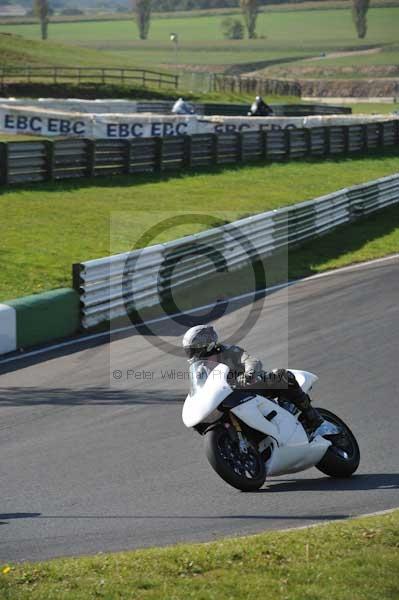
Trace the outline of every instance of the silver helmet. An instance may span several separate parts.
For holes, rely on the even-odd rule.
[[[213,327],[208,325],[201,325],[190,328],[183,337],[183,342],[182,344],[188,358],[191,359],[195,357],[199,358],[208,356],[214,352],[218,341],[218,337],[217,333]]]

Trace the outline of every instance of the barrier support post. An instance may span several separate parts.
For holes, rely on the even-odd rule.
[[[188,135],[185,135],[183,139],[183,164],[184,168],[189,169],[192,167],[192,136]]]
[[[268,159],[268,132],[269,131],[265,130],[261,132],[262,136],[262,151],[261,158],[265,161],[269,160]]]
[[[377,124],[378,132],[378,147],[379,149],[383,149],[384,147],[384,127],[383,123],[379,123]]]
[[[345,156],[348,156],[349,152],[349,131],[348,126],[344,125],[343,126],[343,152]]]
[[[72,286],[74,290],[80,294],[80,290],[82,282],[81,275],[81,267],[80,263],[74,263],[72,266]]]
[[[240,131],[235,134],[236,140],[236,156],[238,163],[242,163],[244,159],[243,152],[243,135]]]
[[[283,130],[284,138],[284,150],[285,154],[284,159],[287,160],[290,158],[291,150],[291,144],[290,131],[289,129],[285,129]]]
[[[329,156],[331,152],[330,135],[330,131],[329,127],[325,126],[327,127],[323,127],[324,133],[324,154],[325,156]]]
[[[219,149],[218,140],[218,136],[215,132],[214,134],[210,134],[212,135],[211,152],[211,164],[214,165],[218,165],[218,159]]]
[[[306,145],[305,156],[309,156],[308,157],[312,155],[312,146],[311,129],[309,128],[304,128],[305,144]]]
[[[54,180],[54,142],[50,140],[44,141],[44,145],[46,161],[46,179],[50,181]]]
[[[399,120],[395,120],[394,123],[395,133],[394,138],[396,147],[397,146],[399,146]]]
[[[87,138],[86,143],[86,149],[87,165],[86,176],[91,177],[95,176],[95,166],[96,150],[95,141]]]
[[[368,148],[368,137],[367,124],[363,124],[361,127],[362,131],[362,150],[360,150],[364,153],[367,152]]]
[[[8,144],[5,142],[0,142],[0,185],[8,185]]]
[[[124,173],[128,175],[130,174],[130,169],[132,153],[132,140],[125,140],[124,145]]]
[[[163,141],[164,141],[162,137],[159,137],[154,139],[155,145],[155,149],[154,172],[159,173],[161,173],[163,169]]]

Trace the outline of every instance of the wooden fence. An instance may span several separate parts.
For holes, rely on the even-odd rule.
[[[92,67],[35,67],[27,66],[25,67],[0,67],[0,86],[4,87],[11,84],[19,82],[30,83],[34,81],[46,82],[50,82],[54,84],[69,82],[80,84],[84,82],[122,84],[136,83],[143,87],[173,88],[177,89],[179,81],[179,76],[167,73],[161,73],[149,70],[124,68]]]
[[[72,178],[128,174],[151,173],[246,163],[257,161],[280,161],[314,157],[346,156],[387,149],[399,148],[399,120],[385,122],[340,126],[219,134],[203,134],[188,136],[157,138],[143,138],[128,140],[105,140],[69,139],[52,141],[4,142],[0,144],[0,184],[4,185]]]

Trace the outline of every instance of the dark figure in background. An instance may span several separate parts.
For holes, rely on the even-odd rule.
[[[290,371],[283,369],[268,371],[263,370],[261,361],[251,356],[243,349],[238,346],[232,345],[227,346],[218,342],[218,335],[212,326],[201,325],[192,328],[187,331],[183,339],[183,347],[190,363],[200,359],[214,360],[227,365],[230,369],[229,383],[234,387],[257,389],[262,394],[266,396],[280,396],[285,398],[301,411],[304,424],[310,430],[314,432],[324,421],[316,409],[312,407],[309,396],[302,390],[295,377]]]
[[[255,100],[251,106],[248,116],[269,116],[273,115],[273,109],[263,101],[262,97],[258,96],[257,96]]]

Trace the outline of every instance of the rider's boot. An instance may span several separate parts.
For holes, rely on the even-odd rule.
[[[324,420],[318,411],[311,404],[310,398],[302,389],[296,380],[292,373],[288,372],[288,389],[290,393],[290,399],[295,406],[302,412],[302,419],[307,429],[313,432],[323,424]]]
[[[324,420],[318,411],[314,407],[310,406],[309,408],[302,412],[303,420],[308,429],[314,432],[324,423]]]

